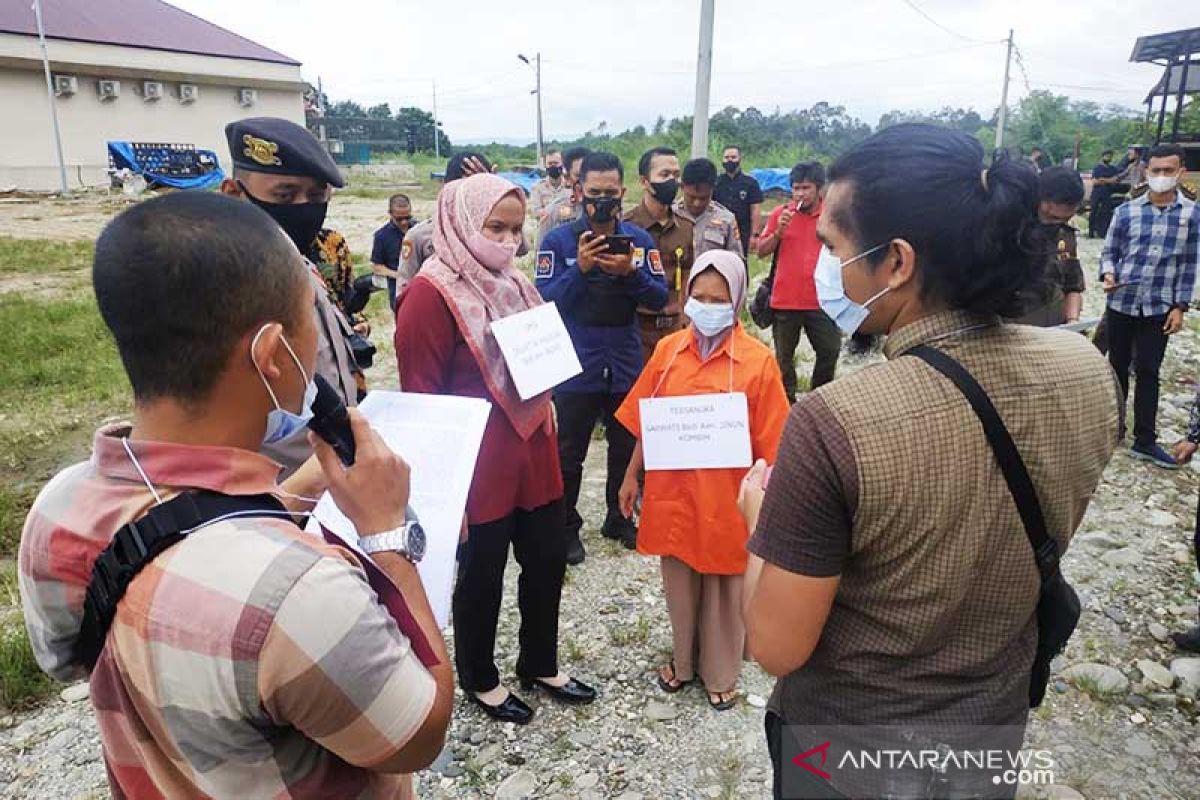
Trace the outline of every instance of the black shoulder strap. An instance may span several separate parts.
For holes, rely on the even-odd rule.
[[[1057,572],[1059,564],[1058,544],[1047,533],[1043,511],[1026,467],[1012,438],[986,392],[966,369],[954,359],[927,345],[919,345],[905,353],[921,359],[953,382],[969,402],[979,419],[1015,502],[1034,553],[1042,580],[1046,581]]]
[[[772,259],[768,276],[765,282],[772,285],[776,275],[779,253],[782,242],[778,242],[776,247],[772,254]]]
[[[118,604],[136,575],[160,554],[181,540],[193,530],[220,517],[233,514],[253,515],[256,511],[279,516],[288,512],[278,499],[269,494],[237,496],[208,491],[197,490],[183,493],[168,501],[153,507],[144,515],[122,527],[95,560],[85,596],[80,634],[75,643],[75,658],[91,671],[102,650]]]

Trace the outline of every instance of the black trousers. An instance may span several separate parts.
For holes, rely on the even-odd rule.
[[[465,692],[485,692],[498,686],[501,679],[494,660],[495,639],[503,591],[504,575],[510,543],[521,572],[518,583],[518,605],[521,618],[519,633],[519,653],[516,668],[517,676],[529,678],[552,677],[558,673],[557,657],[559,606],[566,564],[560,500],[532,511],[518,510],[499,520],[469,527],[468,541],[459,547],[457,580],[453,597],[453,622],[455,642],[455,660],[460,684]]]
[[[555,393],[554,400],[557,412],[559,453],[564,487],[564,523],[568,536],[578,537],[583,525],[583,519],[577,508],[583,473],[583,466],[597,420],[604,419],[607,444],[606,506],[608,517],[621,517],[618,497],[621,484],[636,444],[636,438],[615,419],[615,413],[625,399],[625,394],[598,393]]]
[[[816,358],[809,386],[809,390],[814,390],[834,379],[842,341],[842,334],[835,322],[822,311],[818,310],[774,310],[775,320],[772,327],[776,358],[781,370],[785,391],[790,402],[795,402],[798,384],[795,362],[795,354],[802,332],[807,334],[809,341],[815,352]]]
[[[1130,366],[1135,349],[1137,354],[1135,372],[1137,382],[1134,401],[1134,444],[1145,447],[1153,445],[1157,439],[1156,421],[1159,398],[1159,374],[1169,337],[1162,330],[1167,315],[1132,316],[1110,309],[1106,312],[1109,361],[1117,376],[1124,400],[1128,395]]]
[[[1111,192],[1099,192],[1093,190],[1091,201],[1091,206],[1088,219],[1088,235],[1092,238],[1105,238],[1113,215],[1112,197]]]

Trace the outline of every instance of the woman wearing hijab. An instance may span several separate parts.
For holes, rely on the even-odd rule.
[[[494,661],[494,646],[509,546],[520,566],[518,604],[521,616],[520,651],[515,670],[525,690],[540,690],[565,703],[588,703],[595,699],[595,690],[559,671],[557,656],[559,606],[566,561],[560,502],[563,492],[549,392],[521,401],[489,323],[540,305],[538,290],[512,263],[523,234],[525,203],[521,189],[497,176],[482,173],[450,184],[440,192],[433,220],[435,253],[398,301],[395,341],[401,384],[405,391],[484,398],[492,404],[467,503],[468,539],[460,548],[457,580],[453,600],[456,669],[465,695],[494,719],[522,724],[531,721],[534,710],[504,687]]]
[[[638,541],[639,553],[661,556],[661,571],[673,636],[674,660],[659,671],[658,684],[663,691],[673,694],[700,677],[712,708],[723,711],[734,706],[745,638],[740,605],[747,556],[748,529],[737,510],[738,493],[745,468],[647,471]],[[662,340],[616,416],[639,440],[620,492],[622,513],[632,513],[644,461],[641,439],[640,403],[641,399],[720,393],[744,393],[747,401],[749,437],[753,458],[773,462],[789,409],[779,368],[770,350],[744,330],[738,319],[746,292],[746,268],[740,257],[727,251],[709,251],[695,261],[688,284],[689,297],[684,310],[692,326]]]

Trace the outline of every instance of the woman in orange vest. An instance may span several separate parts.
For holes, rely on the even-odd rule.
[[[658,452],[652,452],[650,469],[646,471],[637,551],[659,557],[673,638],[674,660],[660,669],[658,685],[673,694],[700,677],[713,709],[726,710],[736,704],[736,685],[743,657],[745,634],[741,613],[742,578],[747,564],[746,543],[749,533],[736,505],[741,480],[754,458],[773,462],[789,409],[779,369],[771,351],[743,329],[737,319],[746,295],[746,267],[739,256],[719,249],[701,255],[692,266],[685,311],[692,325],[663,339],[615,416],[639,441],[620,491],[621,513],[632,514],[645,461],[641,420],[643,400],[698,395],[744,395],[745,419],[739,420],[740,397],[721,403],[735,409],[725,422],[745,432],[749,442],[737,438],[733,459],[746,466],[690,469],[685,463],[661,469]]]

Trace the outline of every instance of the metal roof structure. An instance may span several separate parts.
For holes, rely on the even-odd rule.
[[[1163,76],[1151,89],[1143,102],[1149,102],[1154,98],[1165,94],[1169,96],[1178,94],[1183,84],[1184,72],[1181,64],[1176,64],[1165,71]],[[1183,88],[1184,94],[1193,94],[1200,93],[1200,60],[1190,60],[1186,84]]]
[[[300,62],[160,0],[41,0],[46,38],[268,62],[299,67]],[[23,0],[4,0],[0,5],[0,33],[37,36],[36,22],[30,3]]]
[[[1136,41],[1130,58],[1130,62],[1143,63],[1160,63],[1165,65],[1193,53],[1200,53],[1200,27],[1140,37]]]

